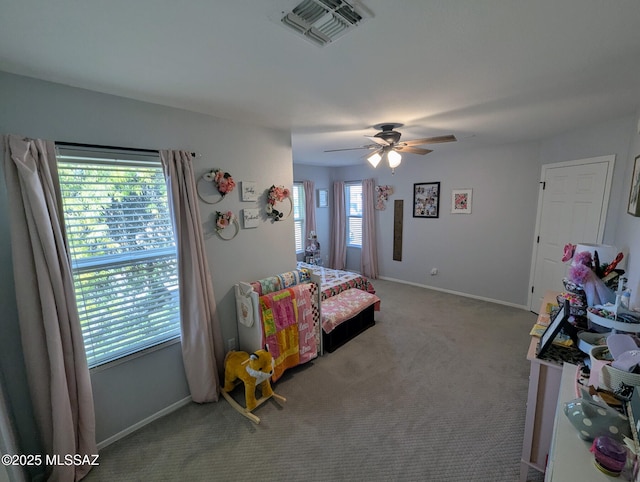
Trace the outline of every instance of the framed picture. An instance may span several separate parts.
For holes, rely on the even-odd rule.
[[[328,189],[318,189],[317,192],[317,207],[322,208],[324,208],[328,207]]]
[[[241,185],[243,186],[241,191],[242,195],[242,201],[258,201],[257,184],[255,181],[242,181]]]
[[[471,214],[472,196],[472,189],[453,189],[452,192],[451,209],[451,213]]]
[[[414,183],[413,200],[413,217],[422,218],[438,218],[439,214],[440,182],[432,182],[428,183]]]
[[[243,209],[243,225],[245,229],[250,228],[254,228],[258,227],[259,223],[259,219],[260,213],[259,209]]]
[[[542,357],[551,345],[553,341],[565,324],[569,324],[568,320],[570,313],[570,307],[569,300],[565,300],[564,305],[561,306],[560,309],[545,331],[542,335],[539,343],[538,350],[536,355],[538,358]]]
[[[629,199],[628,208],[628,213],[634,216],[640,216],[640,155],[635,158],[634,168],[632,176]]]

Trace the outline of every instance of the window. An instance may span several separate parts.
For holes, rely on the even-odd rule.
[[[305,200],[303,183],[294,183],[293,188],[293,202],[294,222],[295,244],[295,248],[297,255],[305,250],[305,242],[304,238],[305,226]]]
[[[58,148],[58,166],[66,232],[72,265],[75,292],[89,367],[94,367],[156,345],[180,336],[179,295],[176,250],[171,219],[169,214],[166,187],[159,155],[74,150]]]
[[[359,183],[346,183],[345,186],[347,224],[347,246],[356,247],[362,247],[362,210],[363,206],[362,193],[362,184],[358,182]]]

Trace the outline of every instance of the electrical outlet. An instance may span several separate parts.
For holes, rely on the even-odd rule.
[[[434,276],[438,274],[438,268],[432,268],[430,272],[431,275]]]
[[[236,339],[234,338],[230,338],[227,342],[228,351],[231,351],[236,349]]]

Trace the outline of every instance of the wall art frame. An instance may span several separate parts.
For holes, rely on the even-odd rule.
[[[537,358],[541,358],[552,344],[555,338],[560,332],[564,326],[569,324],[570,308],[569,300],[565,299],[563,304],[552,321],[549,324],[541,337],[536,354]]]
[[[633,216],[640,217],[640,155],[635,157],[634,165],[631,182],[627,212]]]
[[[440,196],[440,182],[424,182],[422,183],[414,183],[413,192],[413,218],[439,218]]]
[[[242,181],[241,186],[241,198],[243,202],[258,201],[257,184],[255,181]]]
[[[451,213],[456,214],[471,214],[472,206],[472,189],[452,189],[451,206]]]
[[[317,189],[317,207],[320,208],[327,208],[328,206],[328,189]]]
[[[252,228],[256,228],[259,226],[260,216],[260,210],[256,208],[248,209],[242,209],[243,225],[244,229]]]

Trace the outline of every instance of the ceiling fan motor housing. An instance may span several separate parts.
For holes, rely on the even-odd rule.
[[[374,136],[384,140],[390,144],[394,144],[398,142],[401,136],[400,132],[393,130],[396,126],[397,127],[401,126],[401,124],[384,124],[375,127],[382,130]]]

